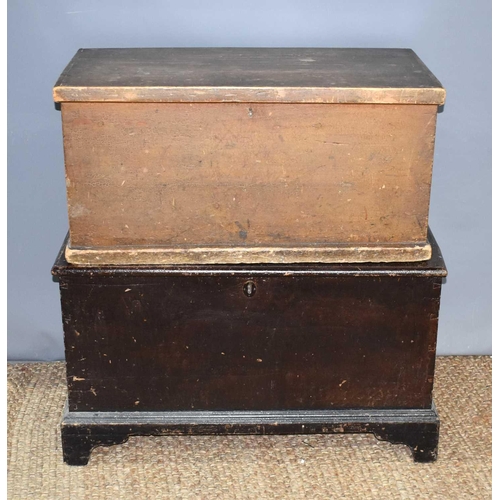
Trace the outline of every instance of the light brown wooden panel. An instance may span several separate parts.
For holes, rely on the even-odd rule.
[[[413,243],[426,242],[429,200],[437,106],[433,105],[314,104],[170,103],[64,103],[62,107],[71,243],[72,248],[131,247],[149,246],[178,248],[198,246],[239,247],[264,246],[276,247]]]

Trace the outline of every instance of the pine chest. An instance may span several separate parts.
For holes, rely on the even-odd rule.
[[[429,202],[437,111],[446,96],[443,87],[411,49],[162,49],[80,49],[54,86],[54,100],[61,105],[70,232],[66,258],[74,264],[160,264],[420,261],[430,258],[431,248],[427,239]]]

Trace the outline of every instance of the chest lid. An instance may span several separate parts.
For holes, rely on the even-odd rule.
[[[409,104],[444,104],[445,91],[441,84],[411,49],[299,48],[126,48],[120,49],[80,49],[69,63],[54,86],[53,93],[55,102],[240,102],[331,103]]]

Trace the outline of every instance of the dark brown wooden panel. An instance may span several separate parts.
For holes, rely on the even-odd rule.
[[[423,408],[430,407],[441,278],[389,277],[252,276],[250,270],[247,276],[201,275],[139,278],[122,280],[111,277],[89,283],[80,277],[61,283],[70,411],[158,410],[242,410],[365,408]],[[255,284],[255,294],[250,297],[245,294],[245,285],[249,280]]]

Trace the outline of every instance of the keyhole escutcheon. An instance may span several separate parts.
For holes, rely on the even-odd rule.
[[[253,281],[249,281],[245,283],[243,288],[244,294],[248,297],[252,297],[256,292],[256,286],[254,282]]]

